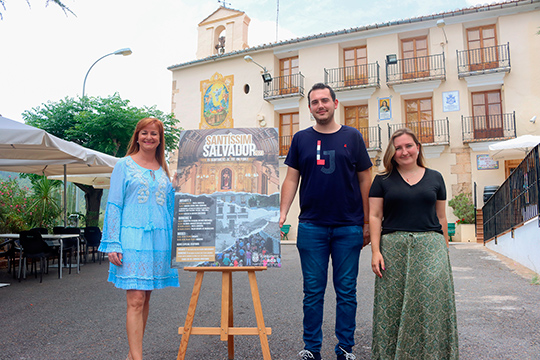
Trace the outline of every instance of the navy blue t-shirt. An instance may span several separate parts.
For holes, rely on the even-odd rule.
[[[358,130],[347,126],[342,126],[337,132],[330,134],[319,133],[311,127],[298,132],[294,136],[286,159],[285,164],[299,171],[301,176],[300,191],[300,222],[307,222],[324,226],[347,226],[358,225],[363,226],[364,218],[362,200],[357,173],[369,169],[372,165],[361,134]]]

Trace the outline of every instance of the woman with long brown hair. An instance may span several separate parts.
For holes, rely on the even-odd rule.
[[[171,246],[174,204],[174,191],[170,180],[164,152],[164,130],[162,122],[155,118],[144,118],[138,122],[129,144],[127,155],[116,164],[112,174],[101,244],[98,251],[107,252],[110,264],[108,280],[118,288],[126,290],[127,307],[126,318],[126,327],[129,346],[128,359],[138,360],[142,359],[142,346],[144,332],[149,312],[149,301],[152,290],[170,286],[179,287],[177,270],[171,268]]]
[[[391,138],[383,159],[385,171],[375,177],[369,194],[370,214],[370,228],[372,248],[372,270],[376,274],[373,322],[372,358],[378,360],[421,359],[458,360],[458,346],[454,289],[448,250],[448,237],[446,211],[446,190],[442,174],[426,167],[421,144],[410,129],[405,128],[396,131]]]

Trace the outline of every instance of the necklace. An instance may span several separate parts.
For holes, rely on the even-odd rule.
[[[402,177],[407,183],[411,183],[411,180],[409,179],[414,179],[418,173],[418,169],[412,171],[408,174],[407,174],[403,172],[398,170]]]

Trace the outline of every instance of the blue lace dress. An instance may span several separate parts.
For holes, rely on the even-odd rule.
[[[111,176],[111,182],[104,222],[103,233],[99,251],[106,252],[118,252],[123,254],[123,266],[110,265],[108,281],[112,282],[117,288],[126,289],[149,290],[158,289],[170,286],[179,287],[178,271],[171,268],[171,248],[174,202],[174,191],[165,171],[161,169],[153,171],[140,166],[129,156],[118,161]]]

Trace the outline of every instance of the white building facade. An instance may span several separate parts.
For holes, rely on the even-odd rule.
[[[293,134],[299,130],[313,125],[308,108],[307,93],[313,84],[320,82],[329,84],[336,92],[339,103],[336,116],[339,123],[358,128],[362,133],[374,165],[373,174],[383,169],[380,164],[390,136],[394,130],[406,126],[416,131],[422,143],[429,167],[443,173],[449,200],[461,193],[472,194],[478,209],[482,207],[484,186],[500,185],[519,162],[520,158],[492,159],[487,147],[492,143],[526,134],[540,135],[539,125],[530,119],[540,115],[539,99],[540,91],[540,37],[537,33],[540,25],[540,0],[521,0],[482,6],[409,19],[354,28],[252,47],[248,45],[249,16],[241,11],[221,7],[199,24],[199,45],[196,60],[168,67],[173,76],[172,109],[184,129],[276,127],[280,132],[280,175],[282,183],[287,170],[283,162]],[[297,204],[292,206],[287,222],[293,226],[288,238],[295,239],[299,208]],[[222,91],[214,96],[208,93],[215,83]],[[457,220],[449,207],[447,212],[450,223]]]

